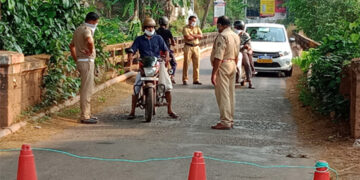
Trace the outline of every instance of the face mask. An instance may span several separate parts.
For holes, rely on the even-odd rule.
[[[96,30],[97,24],[93,24],[85,23],[86,26],[90,28],[93,34],[94,34],[95,30]]]
[[[240,30],[234,29],[234,31],[237,35],[238,34],[242,31]]]
[[[193,27],[197,26],[196,25],[196,22],[192,22],[191,25]]]
[[[153,36],[155,34],[155,30],[151,31],[146,30],[144,31],[147,36]]]

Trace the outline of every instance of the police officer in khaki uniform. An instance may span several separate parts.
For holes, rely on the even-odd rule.
[[[213,128],[211,129],[228,130],[233,127],[234,110],[235,96],[235,82],[236,72],[238,57],[240,49],[239,45],[240,43],[240,39],[238,35],[231,30],[230,25],[231,24],[229,18],[226,16],[220,16],[217,22],[217,26],[219,33],[213,45],[213,47],[210,60],[213,67],[211,79],[212,84],[215,86],[215,93],[220,113],[220,122],[210,128]]]
[[[185,85],[187,85],[188,77],[188,69],[189,61],[192,61],[193,65],[193,84],[199,85],[203,84],[199,81],[199,75],[200,53],[200,46],[199,48],[200,41],[199,41],[202,37],[202,32],[200,28],[196,26],[196,20],[197,20],[196,16],[190,16],[188,20],[188,25],[183,28],[183,33],[182,31],[185,40],[184,51],[183,73],[183,77],[182,77],[184,86]]]
[[[81,123],[89,124],[93,124],[97,123],[97,117],[91,117],[91,109],[90,105],[91,97],[94,86],[94,62],[96,55],[95,47],[93,38],[96,27],[98,23],[99,17],[95,12],[91,12],[86,15],[85,23],[79,26],[74,32],[72,41],[70,45],[71,55],[76,62],[77,68],[80,73],[81,82],[80,93],[81,119],[80,117]]]

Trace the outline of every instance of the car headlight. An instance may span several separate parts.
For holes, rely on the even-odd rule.
[[[282,56],[286,56],[290,55],[291,52],[289,51],[282,51],[278,53],[280,54],[281,58]]]
[[[156,71],[156,67],[148,67],[144,68],[145,77],[146,75],[147,77],[150,76],[154,76]]]

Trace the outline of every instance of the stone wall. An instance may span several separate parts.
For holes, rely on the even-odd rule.
[[[320,44],[320,43],[313,40],[309,38],[304,35],[299,34],[297,33],[293,33],[293,34],[295,37],[296,43],[298,44],[303,48],[301,49],[308,50],[310,48],[315,48],[319,46]]]
[[[349,81],[350,99],[350,124],[351,132],[352,136],[356,138],[360,138],[360,60],[359,58],[357,59],[353,59],[351,63],[351,65],[349,69],[350,73]]]
[[[42,78],[45,67],[45,59],[34,58],[34,57],[25,58],[24,55],[19,53],[6,51],[0,51],[0,127],[5,127],[11,125],[15,121],[20,112],[30,106],[40,102],[41,88]]]

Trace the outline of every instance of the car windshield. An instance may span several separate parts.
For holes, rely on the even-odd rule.
[[[260,42],[286,42],[285,33],[283,29],[284,28],[268,27],[248,27],[246,30],[249,34],[251,38],[251,41]]]

